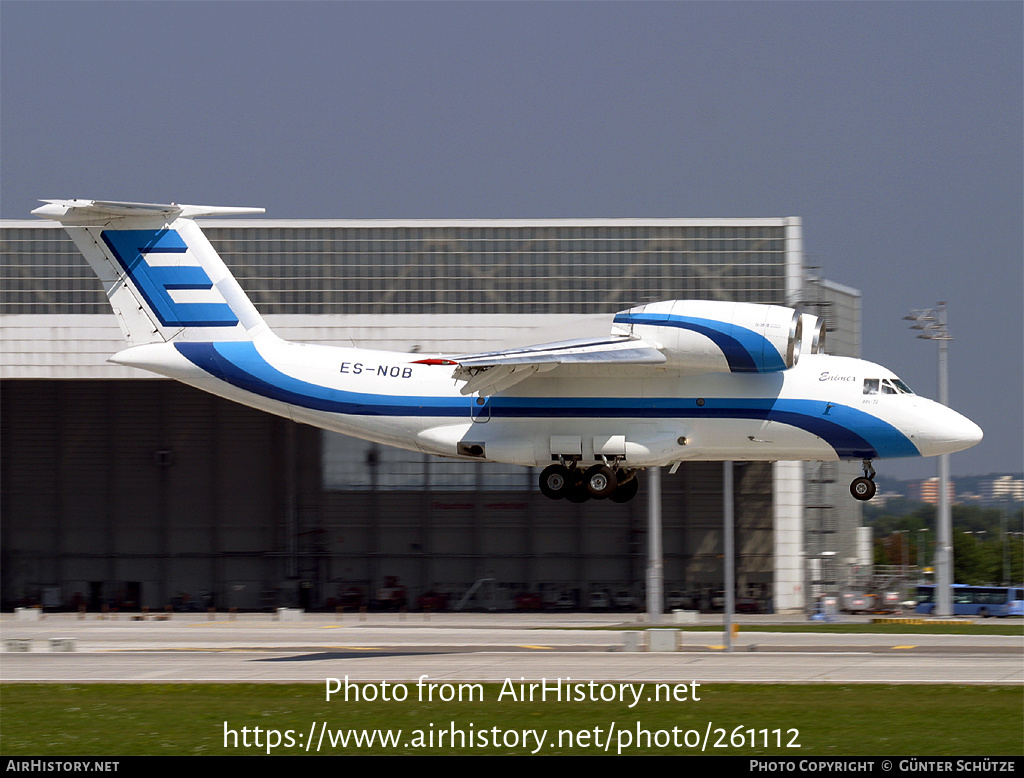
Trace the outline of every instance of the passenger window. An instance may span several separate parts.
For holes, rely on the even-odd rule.
[[[866,395],[874,395],[879,393],[879,379],[865,379],[863,393]]]

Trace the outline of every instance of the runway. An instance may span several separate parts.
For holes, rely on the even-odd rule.
[[[676,652],[624,651],[624,629],[649,627],[628,622],[625,614],[393,614],[343,615],[305,614],[300,621],[277,621],[269,614],[243,614],[232,620],[226,615],[176,614],[168,621],[132,621],[126,616],[101,621],[95,613],[82,620],[75,614],[49,614],[37,622],[16,621],[10,613],[0,617],[5,650],[0,663],[0,682],[118,682],[141,683],[206,682],[254,683],[315,682],[346,676],[353,681],[414,682],[425,676],[430,681],[487,681],[556,679],[619,681],[798,683],[917,683],[1024,684],[1024,640],[1022,636],[972,635],[778,633],[757,630],[769,618],[775,622],[806,623],[794,617],[739,617],[740,630],[726,653],[721,632],[681,632]],[[75,652],[50,651],[51,639],[73,638]],[[30,640],[31,652],[6,650],[11,640]],[[703,615],[701,624],[721,624],[721,616]],[[660,624],[669,629],[686,625]]]

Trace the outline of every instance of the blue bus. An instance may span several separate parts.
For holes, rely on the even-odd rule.
[[[952,597],[954,616],[964,616],[989,617],[1024,616],[1024,587],[989,587],[952,584]],[[916,612],[922,614],[931,614],[935,607],[935,585],[930,585],[917,586],[917,601]]]

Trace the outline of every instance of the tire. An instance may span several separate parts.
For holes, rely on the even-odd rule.
[[[547,497],[555,500],[564,498],[573,484],[573,480],[568,469],[560,464],[553,464],[543,470],[539,478],[539,486],[542,493]]]
[[[609,499],[613,502],[618,503],[626,503],[633,499],[639,491],[639,482],[637,478],[632,478],[620,484],[611,495]]]
[[[598,499],[604,499],[608,497],[616,490],[618,483],[614,470],[605,465],[596,465],[591,467],[586,471],[583,481],[591,496]]]
[[[873,498],[876,492],[876,485],[871,479],[864,477],[858,477],[851,482],[850,489],[851,493],[854,498],[861,501],[867,501]]]
[[[592,495],[582,482],[572,486],[567,490],[566,499],[570,502],[577,504],[581,504],[591,499]]]

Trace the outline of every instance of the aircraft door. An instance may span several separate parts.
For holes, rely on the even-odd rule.
[[[484,423],[490,420],[490,397],[480,396],[475,396],[470,409],[472,421],[478,423]]]

